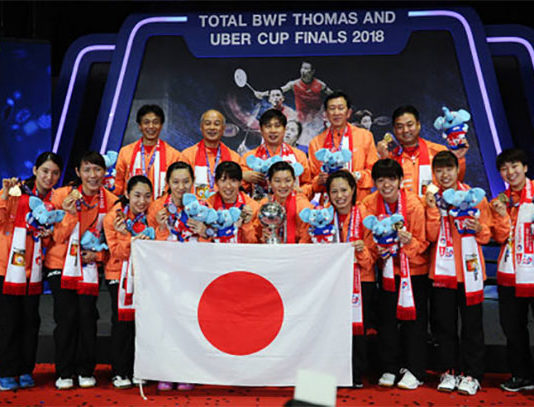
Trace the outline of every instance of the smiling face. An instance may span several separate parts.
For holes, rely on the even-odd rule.
[[[168,181],[168,185],[171,191],[172,200],[176,205],[180,206],[182,202],[182,198],[185,193],[190,193],[192,189],[193,183],[193,179],[188,169],[180,168],[181,169],[176,169],[171,173]]]
[[[336,178],[332,180],[328,193],[330,200],[338,213],[343,214],[348,214],[352,206],[352,198],[354,194],[354,190],[349,184],[347,180],[343,178]]]
[[[278,118],[273,118],[260,128],[262,137],[263,137],[265,143],[270,149],[275,150],[282,144],[284,137],[285,131],[285,127]]]
[[[160,135],[162,128],[163,124],[161,118],[154,113],[150,112],[142,116],[142,117],[138,126],[142,134],[143,144],[148,145],[155,145]]]
[[[239,188],[241,184],[241,181],[228,177],[225,173],[220,179],[216,181],[216,185],[224,203],[231,204],[235,203],[239,192]]]
[[[35,177],[35,185],[39,193],[43,195],[49,192],[58,181],[61,173],[61,171],[57,164],[50,160],[46,161],[37,168],[33,166],[33,173]]]
[[[327,105],[326,114],[327,118],[331,125],[333,129],[338,130],[344,129],[353,111],[347,106],[347,102],[344,97],[339,97],[332,99],[328,100]]]
[[[76,173],[80,178],[82,182],[82,188],[85,195],[90,196],[94,195],[98,193],[103,181],[106,169],[94,163],[83,161],[80,164],[79,168],[76,168]]]
[[[420,132],[421,126],[420,122],[416,119],[414,115],[410,113],[404,113],[395,119],[393,127],[394,133],[397,139],[403,147],[413,147],[417,145]]]
[[[141,182],[139,182],[133,186],[130,191],[126,191],[126,196],[129,200],[129,205],[132,212],[135,215],[146,212],[152,200],[152,192],[148,184]]]
[[[288,196],[292,193],[295,183],[295,179],[292,174],[290,170],[284,170],[280,171],[276,171],[272,176],[269,182],[273,193],[276,199],[282,202],[284,202]]]
[[[394,203],[398,200],[400,184],[401,180],[397,178],[393,177],[380,177],[375,180],[375,185],[378,191],[383,198],[387,203]]]
[[[448,166],[444,167],[438,167],[433,170],[435,176],[438,183],[443,189],[456,188],[458,178],[459,168],[454,166]]]
[[[202,116],[200,127],[204,141],[208,147],[212,147],[213,148],[217,147],[224,133],[225,127],[224,118],[221,113],[215,110],[209,110]]]
[[[513,162],[505,162],[499,169],[500,174],[503,180],[510,185],[510,188],[515,191],[519,191],[523,189],[526,183],[526,174],[528,170],[528,166],[519,161],[515,161]]]

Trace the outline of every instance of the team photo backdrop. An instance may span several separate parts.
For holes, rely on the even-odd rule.
[[[168,117],[161,137],[180,150],[200,141],[199,121],[202,112],[210,108],[220,109],[229,120],[224,142],[241,153],[260,144],[257,117],[272,104],[266,94],[275,90],[284,97],[283,110],[303,122],[304,129],[300,142],[303,146],[327,124],[316,100],[322,100],[325,92],[313,95],[304,104],[297,101],[289,83],[301,77],[304,62],[313,67],[313,74],[323,88],[343,90],[352,97],[354,112],[369,111],[372,117],[359,124],[370,128],[378,142],[391,127],[391,111],[400,104],[414,104],[420,111],[424,137],[437,142],[444,142],[432,125],[442,106],[470,111],[472,118],[468,134],[469,143],[467,183],[484,187],[489,193],[495,193],[504,187],[494,167],[495,156],[503,147],[512,146],[482,25],[472,9],[434,10],[394,9],[309,12],[243,13],[192,13],[181,15],[139,15],[128,18],[119,31],[91,147],[100,151],[115,150],[139,137],[135,117],[136,110],[145,103],[159,103]],[[363,116],[355,114],[350,120],[358,124]]]

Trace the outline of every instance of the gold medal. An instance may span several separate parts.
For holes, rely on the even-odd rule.
[[[509,199],[507,195],[503,192],[504,193],[500,193],[497,198],[498,200],[505,204],[507,204],[509,203]]]
[[[390,134],[389,132],[384,135],[383,140],[387,142],[388,144],[393,141],[393,136],[392,138],[391,132]]]
[[[9,196],[12,196],[17,197],[21,196],[21,190],[19,185],[14,185],[16,186],[11,187],[8,192]]]

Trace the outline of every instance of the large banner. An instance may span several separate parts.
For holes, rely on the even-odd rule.
[[[329,245],[254,245],[159,242],[138,240],[131,246],[135,276],[136,333],[135,376],[146,379],[207,384],[260,386],[294,386],[298,369],[314,370],[335,376],[339,386],[352,385],[351,354],[351,301],[353,250],[349,244]]]

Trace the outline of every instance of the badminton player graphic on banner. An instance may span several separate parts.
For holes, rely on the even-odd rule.
[[[135,376],[146,379],[195,383],[229,385],[295,385],[297,370],[310,369],[335,376],[339,386],[352,384],[351,355],[351,300],[353,249],[348,245],[240,245],[236,244],[216,245],[200,244],[176,245],[171,242],[155,242],[135,241],[132,246],[135,278],[136,332]]]

